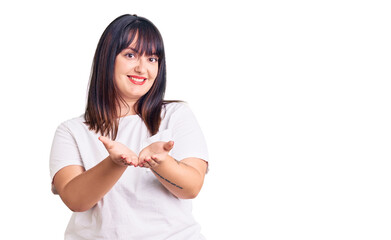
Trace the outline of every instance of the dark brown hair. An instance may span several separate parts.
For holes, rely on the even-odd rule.
[[[119,17],[109,24],[102,35],[98,43],[93,62],[88,92],[88,96],[86,108],[84,116],[89,129],[101,134],[115,139],[118,132],[118,125],[120,113],[117,108],[121,103],[127,104],[119,95],[113,78],[115,61],[117,55],[131,44],[137,33],[136,46],[136,50],[138,54],[155,55],[158,57],[158,74],[150,90],[137,101],[134,106],[134,110],[142,119],[146,125],[151,135],[156,134],[159,129],[161,118],[161,111],[163,106],[170,101],[163,101],[166,85],[166,69],[164,47],[162,38],[160,33],[153,23],[145,18],[127,14]]]

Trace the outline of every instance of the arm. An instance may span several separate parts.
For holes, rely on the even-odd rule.
[[[108,157],[94,167],[85,172],[83,167],[74,165],[65,167],[58,172],[55,177],[53,182],[56,189],[64,203],[73,211],[78,212],[86,211],[94,206],[112,187],[119,179],[126,168],[126,166],[120,166],[116,164]]]
[[[163,163],[156,166],[152,168],[152,170],[162,184],[173,194],[178,198],[187,199],[191,199],[196,197],[200,191],[203,185],[204,178],[206,170],[206,162],[201,159],[195,158],[187,158],[183,160],[178,162],[170,156]]]
[[[91,208],[110,190],[123,174],[128,165],[137,164],[137,156],[125,146],[120,143],[112,141],[104,137],[100,137],[100,139],[105,146],[109,153],[109,156],[94,167],[87,171],[86,172],[82,166],[76,166],[74,165],[65,167],[58,172],[53,179],[53,183],[57,191],[64,202],[72,211],[82,212]]]
[[[146,167],[151,169],[159,181],[174,195],[179,198],[186,199],[195,198],[201,190],[206,172],[207,164],[204,160],[197,158],[186,158],[178,162],[167,153],[173,148],[173,141],[168,142],[157,142],[150,145],[141,151],[139,161],[141,166]]]

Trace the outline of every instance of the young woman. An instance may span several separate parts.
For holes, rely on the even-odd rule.
[[[105,30],[98,44],[94,58],[86,109],[83,116],[63,122],[57,129],[54,138],[50,158],[50,172],[52,179],[53,192],[58,193],[65,204],[74,212],[65,233],[65,239],[149,239],[153,240],[164,239],[204,239],[200,232],[200,226],[194,221],[191,211],[191,199],[196,197],[201,189],[208,165],[208,154],[204,138],[196,119],[187,105],[181,102],[163,100],[166,83],[166,69],[164,48],[162,38],[157,28],[147,19],[133,15],[123,15],[114,20]]]

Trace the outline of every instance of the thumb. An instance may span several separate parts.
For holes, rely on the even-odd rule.
[[[103,143],[106,149],[110,148],[112,144],[112,141],[108,138],[104,136],[100,136],[98,139]]]
[[[166,142],[163,147],[165,151],[169,151],[173,148],[174,144],[174,141],[168,141],[170,142]]]

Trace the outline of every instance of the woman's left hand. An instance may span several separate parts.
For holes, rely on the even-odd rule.
[[[143,149],[140,153],[139,156],[139,166],[149,168],[155,168],[164,162],[167,158],[169,152],[173,147],[175,142],[171,141],[167,142],[160,141],[151,144]]]

